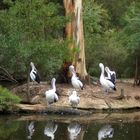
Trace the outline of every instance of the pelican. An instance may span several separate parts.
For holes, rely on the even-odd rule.
[[[104,65],[101,63],[100,62],[99,66],[101,70],[100,81],[101,84],[104,90],[108,93],[109,90],[116,90],[115,84],[110,80],[112,79],[106,79],[104,75]]]
[[[38,72],[36,68],[37,67],[35,67],[33,62],[31,62],[30,65],[31,66],[30,77],[33,82],[36,81],[38,83],[40,83],[40,78],[38,74]]]
[[[34,127],[34,122],[33,121],[29,123],[31,124],[28,125],[28,128],[29,134],[27,138],[30,139],[31,139],[35,130]]]
[[[58,127],[58,125],[51,121],[49,121],[46,125],[44,130],[44,134],[48,136],[49,137],[51,137],[51,140],[54,140],[54,135]]]
[[[45,94],[48,104],[48,105],[54,102],[58,101],[58,95],[56,93],[56,86],[55,85],[56,79],[54,78],[53,77],[51,81],[52,89],[46,91]]]
[[[77,92],[75,91],[73,91],[71,95],[69,97],[69,103],[70,103],[72,107],[74,107],[78,105],[80,101],[80,97],[78,95],[77,97]]]
[[[75,73],[74,66],[72,65],[70,66],[69,67],[70,72],[71,70],[72,76],[71,80],[72,86],[76,89],[82,89],[83,91],[83,83],[78,79],[80,78],[76,76],[76,71]]]
[[[81,125],[76,122],[71,122],[73,123],[69,124],[68,129],[70,140],[75,140],[80,132],[81,130]]]
[[[110,67],[105,67],[105,70],[108,76],[108,79],[112,79],[111,80],[115,85],[116,81],[116,72],[114,71],[112,71],[108,68]]]
[[[98,135],[98,140],[101,140],[105,138],[112,138],[114,133],[114,129],[110,126],[112,125],[106,125],[104,126],[99,130]]]

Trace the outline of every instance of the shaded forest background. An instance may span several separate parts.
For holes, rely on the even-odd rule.
[[[53,77],[57,77],[60,75],[60,71],[64,62],[72,60],[71,55],[74,51],[79,51],[76,49],[71,50],[67,47],[69,42],[65,36],[65,26],[67,22],[71,20],[71,15],[65,17],[64,5],[62,0],[1,0],[0,3],[0,80],[9,80],[14,81],[14,79],[18,80],[22,80],[26,79],[30,61],[34,62],[43,80],[48,80]],[[92,76],[99,77],[100,73],[98,64],[101,62],[115,70],[118,78],[127,78],[138,77],[140,74],[140,8],[140,2],[137,0],[83,0],[83,11],[84,33],[85,40],[86,60],[87,72]]]

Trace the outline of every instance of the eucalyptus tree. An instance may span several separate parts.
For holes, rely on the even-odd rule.
[[[83,1],[81,0],[63,0],[63,4],[64,3],[66,17],[70,18],[69,19],[69,21],[66,25],[66,37],[69,42],[70,42],[68,46],[71,50],[72,51],[71,56],[71,60],[74,65],[75,65],[76,71],[82,79],[85,79],[87,76],[86,66],[85,57],[85,52],[84,39],[83,22],[83,17],[82,12],[83,8]]]

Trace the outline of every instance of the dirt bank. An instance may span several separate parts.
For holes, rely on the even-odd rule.
[[[47,107],[46,100],[44,94],[46,90],[50,89],[50,85],[49,84],[45,82],[41,82],[41,84],[36,84],[34,85],[33,86],[31,82],[29,86],[30,94],[30,103],[32,104],[22,104],[18,105],[20,111],[33,112],[48,112],[46,111],[55,112],[68,112],[68,113],[73,111],[73,113],[79,112],[79,114],[88,113],[92,111],[90,110],[110,110],[123,109],[127,109],[140,108],[140,87],[133,87],[131,83],[119,82],[118,81],[116,85],[117,87],[117,91],[107,94],[107,95],[102,92],[102,88],[98,85],[86,85],[84,89],[84,90],[79,91],[78,94],[80,97],[80,102],[77,108],[79,109],[72,109],[68,101],[68,98],[69,94],[73,89],[71,85],[65,84],[57,84],[56,86],[58,91],[60,95],[59,97],[59,101],[51,105],[51,107]],[[17,87],[13,89],[12,88],[12,92],[21,97],[23,102],[27,102],[27,85],[26,84]],[[121,90],[123,91],[121,94]]]

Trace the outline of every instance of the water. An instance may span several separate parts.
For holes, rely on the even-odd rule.
[[[138,112],[136,113],[132,113],[118,114],[120,113],[112,114],[104,114],[100,113],[98,114],[94,114],[90,116],[68,116],[60,115],[62,116],[52,115],[45,115],[17,116],[0,116],[0,140],[26,140],[30,139],[35,140],[85,140],[103,140],[101,139],[110,140],[140,140],[140,113]]]

